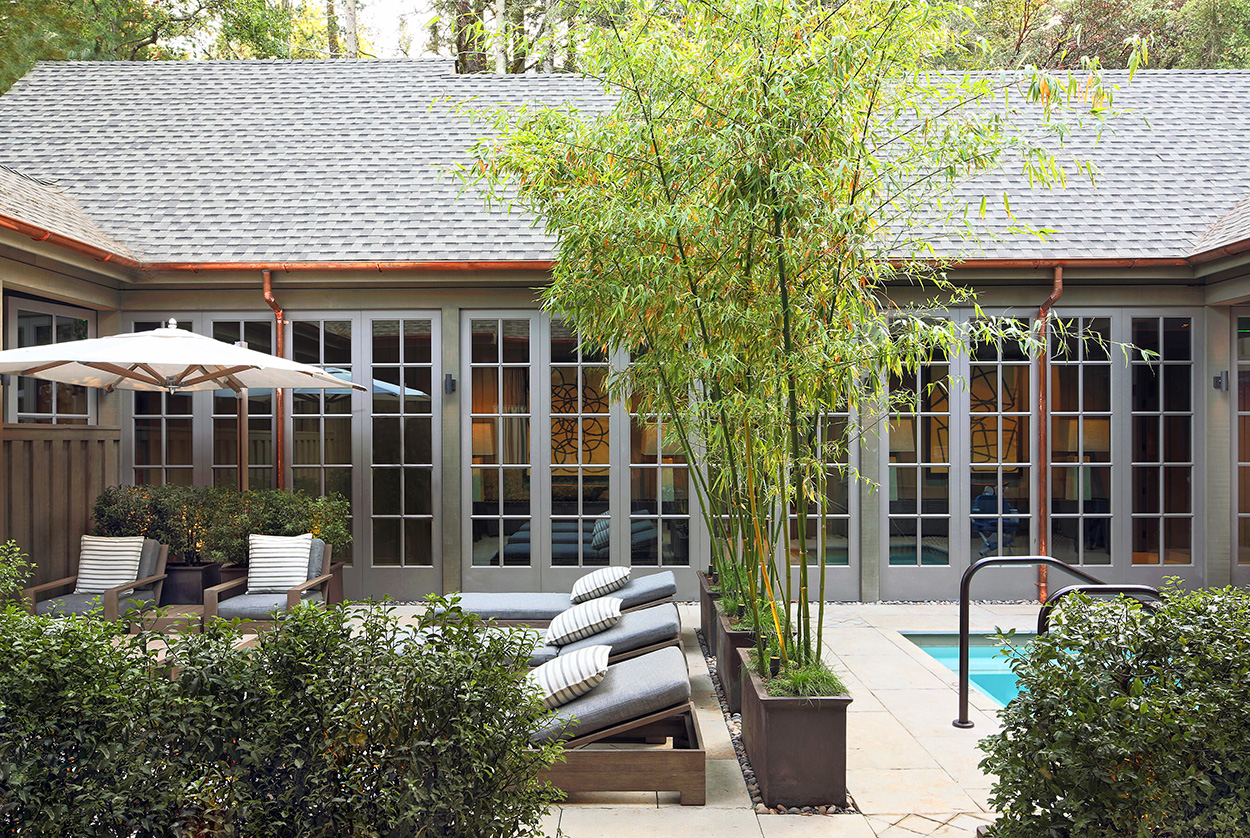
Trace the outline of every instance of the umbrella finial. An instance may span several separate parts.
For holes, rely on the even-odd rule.
[[[177,329],[177,322],[175,318],[170,318],[167,323],[167,327],[171,329]]]

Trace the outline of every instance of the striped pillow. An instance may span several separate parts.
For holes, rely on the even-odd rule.
[[[621,618],[621,599],[613,597],[601,597],[594,600],[576,605],[556,616],[549,625],[545,639],[547,644],[555,646],[565,645],[600,632],[615,625]]]
[[[597,570],[580,578],[574,585],[571,592],[571,599],[573,603],[582,603],[592,599],[606,595],[623,587],[628,581],[631,569],[627,567],[609,567]]]
[[[144,540],[144,536],[122,537],[105,537],[82,535],[80,543],[80,555],[75,594],[101,593],[111,588],[137,580]]]
[[[550,709],[561,706],[588,692],[600,683],[607,674],[610,646],[596,645],[579,649],[566,655],[562,655],[531,670],[527,675],[538,687],[543,697],[545,706]]]
[[[312,533],[289,537],[249,534],[249,559],[247,593],[282,593],[307,581],[312,540]]]
[[[592,535],[592,547],[596,550],[602,550],[610,545],[610,520],[605,517],[596,521]]]

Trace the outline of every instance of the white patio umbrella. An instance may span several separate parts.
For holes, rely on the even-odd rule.
[[[360,385],[334,377],[320,368],[256,351],[177,328],[173,319],[168,326],[153,330],[0,351],[0,374],[26,376],[63,383],[88,386],[111,391],[118,389],[177,392],[228,389],[240,396],[239,425],[239,485],[242,490],[247,486],[247,413],[242,391],[250,388],[367,389]]]

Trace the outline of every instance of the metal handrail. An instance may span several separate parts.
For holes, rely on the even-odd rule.
[[[1054,594],[1043,604],[1038,617],[1037,634],[1045,634],[1048,630],[1051,613],[1064,597],[1078,592],[1097,595],[1104,594],[1116,594],[1134,597],[1148,607],[1155,608],[1157,602],[1162,602],[1164,597],[1157,589],[1146,585],[1124,584],[1091,584],[1087,585],[1072,585],[1064,588]]]
[[[962,575],[960,586],[960,639],[959,662],[959,717],[951,723],[957,728],[966,729],[974,727],[974,723],[969,719],[969,683],[970,665],[969,661],[970,633],[970,584],[977,572],[986,567],[998,565],[1047,565],[1064,571],[1093,585],[1107,584],[1079,569],[1059,560],[1046,556],[1015,556],[1011,557],[989,557],[973,563]]]

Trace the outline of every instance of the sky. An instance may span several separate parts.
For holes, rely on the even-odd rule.
[[[399,57],[399,21],[402,14],[408,16],[408,30],[412,36],[413,46],[410,52],[410,57],[417,57],[422,54],[426,27],[432,15],[425,0],[361,0],[358,15],[358,26],[368,30],[368,36],[379,58]]]

